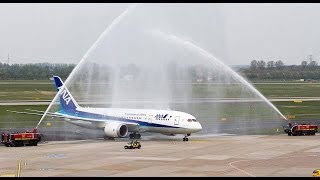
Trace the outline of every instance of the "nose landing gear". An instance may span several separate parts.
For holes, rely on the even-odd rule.
[[[186,134],[183,139],[183,141],[188,141],[188,136],[192,135],[190,134]]]

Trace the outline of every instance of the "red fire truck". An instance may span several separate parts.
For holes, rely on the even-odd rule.
[[[292,136],[307,135],[315,135],[318,129],[317,125],[311,124],[293,124],[293,126],[290,122],[287,126],[284,126],[284,132],[288,134],[289,136],[294,135]]]
[[[37,146],[38,142],[42,141],[41,140],[41,134],[37,133],[37,129],[35,127],[32,132],[27,131],[25,132],[7,133],[2,133],[1,139],[1,143],[2,143],[7,147],[11,147],[28,146]]]

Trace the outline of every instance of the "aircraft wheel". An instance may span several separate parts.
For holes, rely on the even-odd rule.
[[[186,141],[188,141],[188,138],[186,138]]]

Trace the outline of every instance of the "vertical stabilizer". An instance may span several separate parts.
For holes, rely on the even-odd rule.
[[[63,82],[59,76],[53,76],[57,90],[58,93],[60,89],[61,89],[60,93],[59,96],[60,105],[60,109],[65,112],[74,112],[78,106],[79,107],[80,107],[74,99],[69,91],[66,86],[63,85]],[[61,88],[63,88],[62,90]]]

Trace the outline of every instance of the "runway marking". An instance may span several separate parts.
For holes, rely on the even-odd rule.
[[[119,157],[115,157],[117,158],[124,159],[139,160],[148,160],[159,161],[163,160],[161,161],[177,161],[183,159],[181,158],[167,158],[151,157],[139,157],[137,156],[133,157],[129,156],[131,157],[126,156],[123,156]]]
[[[51,158],[63,158],[66,156],[63,154],[49,154],[48,157]]]
[[[21,171],[21,164],[22,160],[20,159],[18,162],[18,166],[17,173],[16,174],[8,173],[4,174],[0,174],[0,177],[20,177]],[[24,163],[25,167],[27,165],[25,161]]]
[[[231,164],[242,161],[248,161],[246,160],[237,160],[239,161],[234,161],[229,163],[228,165],[235,169],[240,171],[252,177],[257,177],[252,174],[246,171],[236,167]]]
[[[200,140],[188,140],[191,142],[208,142],[208,140],[202,140],[198,139]]]
[[[17,177],[20,177],[21,167],[21,162],[22,160],[20,158],[18,165]]]
[[[206,154],[208,155],[203,155],[190,158],[192,159],[196,159],[211,160],[223,160],[231,158],[231,156],[223,155],[214,155]]]

